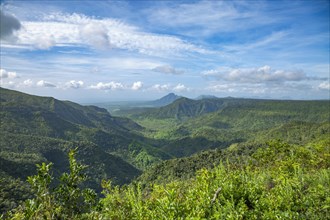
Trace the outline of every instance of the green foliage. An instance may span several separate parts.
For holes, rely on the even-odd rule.
[[[51,210],[53,208],[55,208],[53,204],[53,196],[50,191],[50,186],[52,179],[52,177],[50,173],[50,169],[52,165],[52,163],[47,164],[43,163],[41,165],[37,165],[38,169],[37,175],[28,177],[28,181],[30,184],[35,194],[35,199],[27,200],[25,204],[25,208],[21,214],[23,215],[25,219],[36,219],[41,218],[48,219],[52,219],[55,217]]]
[[[36,193],[36,198],[27,201],[24,206],[13,211],[7,218],[14,219],[329,219],[330,215],[330,163],[329,144],[321,142],[307,146],[292,145],[276,141],[272,141],[262,148],[246,151],[237,146],[224,151],[224,160],[212,169],[201,169],[196,172],[196,176],[185,180],[181,179],[173,180],[167,183],[151,183],[146,187],[137,182],[121,187],[112,185],[111,181],[102,181],[104,197],[97,204],[93,193],[82,190],[77,186],[86,178],[81,171],[85,168],[74,159],[75,151],[69,153],[70,173],[63,173],[59,187],[52,191],[49,186],[52,178],[49,173],[51,164],[38,166],[38,174],[28,179]],[[226,152],[236,153],[237,159],[233,162]]]
[[[190,118],[199,116],[222,109],[224,106],[223,100],[219,99],[210,99],[194,100],[182,97],[176,100],[172,103],[168,105],[159,108],[147,109],[143,112],[131,115],[129,116],[135,119],[153,118],[160,119],[173,118],[179,121],[184,121]]]
[[[330,127],[330,118],[329,113],[330,105],[330,101],[289,101],[267,100],[239,99],[216,99],[198,100],[180,99],[169,105],[158,109],[148,110],[143,113],[139,113],[136,117],[131,116],[148,129],[141,131],[144,136],[158,139],[160,148],[164,151],[176,157],[184,157],[204,150],[216,148],[225,148],[234,143],[255,142],[264,142],[271,139],[280,139],[289,143],[305,145],[313,140],[318,140],[324,138],[329,133]],[[179,111],[184,117],[176,117]],[[214,107],[204,107],[209,104]]]
[[[320,146],[300,147],[277,142],[270,142],[266,149],[254,151],[249,157],[243,155],[234,163],[228,161],[221,163],[212,170],[202,169],[198,171],[196,177],[185,180],[174,180],[165,184],[152,184],[143,191],[140,184],[132,184],[125,188],[113,187],[107,184],[106,197],[100,201],[102,205],[101,215],[107,219],[328,219],[330,215],[330,194],[328,190],[330,181],[329,162],[329,146]]]
[[[115,184],[127,184],[142,171],[121,159],[124,155],[114,154],[130,144],[132,140],[139,140],[142,147],[146,145],[142,137],[129,130],[142,128],[130,119],[113,117],[104,109],[93,106],[83,106],[70,102],[57,100],[50,97],[40,97],[0,88],[0,131],[1,135],[0,142],[0,185],[5,185],[3,189],[3,195],[0,200],[0,212],[14,208],[24,200],[29,197],[31,193],[28,187],[21,187],[16,184],[30,176],[35,174],[35,164],[53,162],[55,182],[62,172],[67,172],[67,166],[66,153],[75,146],[79,146],[78,158],[89,166],[86,171],[91,178],[84,183],[100,192],[101,188],[99,182],[105,178],[111,178]]]
[[[51,172],[52,163],[47,164],[43,162],[41,165],[37,165],[38,171],[36,175],[28,177],[28,181],[30,184],[35,195],[35,198],[27,200],[24,205],[16,209],[16,211],[8,214],[8,218],[13,219],[72,219],[77,218],[84,213],[90,213],[97,205],[96,194],[93,190],[87,188],[83,190],[81,188],[81,183],[85,181],[86,177],[83,171],[86,167],[75,160],[76,151],[72,149],[69,153],[70,172],[62,174],[59,185],[53,189],[51,187],[51,183],[53,179]]]
[[[81,172],[87,167],[77,163],[75,158],[76,150],[71,150],[69,153],[70,173],[64,173],[60,178],[60,184],[56,190],[56,194],[57,200],[61,206],[66,207],[66,210],[70,213],[67,213],[68,216],[72,216],[76,213],[80,213],[86,210],[86,206],[89,207],[94,207],[96,200],[96,194],[91,189],[87,189],[82,191],[78,186],[87,179],[86,175]]]
[[[28,183],[19,179],[16,179],[1,172],[0,175],[0,213],[4,213],[5,212],[13,209],[17,207],[18,205],[23,203],[27,199],[32,197],[32,193]]]

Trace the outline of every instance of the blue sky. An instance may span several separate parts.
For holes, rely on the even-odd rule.
[[[189,97],[195,97],[202,94],[211,94],[220,97],[272,98],[277,99],[329,99],[329,1],[314,0],[296,1],[106,1],[15,1],[1,1],[1,86],[25,92],[80,102],[100,102],[124,100],[149,100],[158,98],[170,92]]]

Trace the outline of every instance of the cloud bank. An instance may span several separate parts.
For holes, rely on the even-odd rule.
[[[123,89],[124,87],[125,86],[121,83],[112,81],[108,83],[106,83],[100,82],[95,85],[91,85],[89,88],[93,89],[104,90],[114,90]]]
[[[222,68],[203,71],[202,75],[206,77],[212,77],[218,80],[222,80],[231,82],[242,83],[250,83],[254,84],[263,83],[281,83],[291,81],[297,82],[307,80],[324,80],[324,78],[314,77],[309,77],[302,71],[273,70],[270,66],[266,65],[258,68]]]
[[[17,72],[11,72],[7,71],[4,69],[0,69],[0,79],[7,79],[5,78],[11,79],[18,78],[17,74],[15,73]]]
[[[30,49],[48,49],[55,46],[90,46],[97,49],[109,49],[114,48],[137,52],[143,54],[159,56],[180,54],[185,52],[198,53],[206,53],[206,50],[193,44],[186,42],[178,37],[167,35],[160,35],[143,31],[136,26],[130,25],[116,19],[108,18],[97,19],[96,18],[74,13],[72,14],[54,13],[43,17],[37,21],[21,21],[23,28],[17,31],[18,45]],[[4,34],[8,34],[20,27],[19,23],[15,23],[15,18],[6,16],[12,20],[10,28],[4,29]]]

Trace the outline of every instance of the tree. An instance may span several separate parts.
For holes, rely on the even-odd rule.
[[[60,178],[60,182],[58,186],[52,189],[51,185],[53,178],[51,172],[52,163],[47,164],[43,162],[41,165],[37,165],[38,171],[36,175],[28,177],[28,181],[35,193],[35,198],[27,200],[24,206],[18,208],[15,213],[8,216],[12,219],[73,219],[84,213],[90,213],[97,203],[96,199],[97,195],[93,190],[88,188],[84,189],[81,189],[81,185],[87,178],[83,171],[87,166],[78,163],[75,157],[77,149],[74,149],[69,151],[70,173],[63,173]]]

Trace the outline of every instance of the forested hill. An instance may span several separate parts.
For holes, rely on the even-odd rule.
[[[262,111],[265,115],[268,111],[274,114],[281,112],[282,115],[289,113],[291,114],[287,116],[287,119],[291,119],[293,114],[300,117],[305,114],[309,118],[316,116],[317,118],[320,113],[324,115],[330,107],[329,100],[309,101],[287,100],[272,100],[252,99],[230,98],[205,98],[198,100],[189,99],[183,97],[166,106],[158,108],[139,110],[138,113],[134,114],[132,109],[129,115],[133,118],[138,119],[148,118],[151,119],[155,118],[160,119],[173,118],[182,121],[204,115],[214,112],[218,112],[218,114],[223,114],[228,115],[231,111],[230,116],[239,120],[242,112],[252,112],[257,113]],[[325,119],[323,116],[321,120]]]
[[[198,116],[212,112],[216,111],[226,106],[226,104],[223,100],[219,99],[210,99],[194,100],[182,97],[176,100],[172,103],[166,106],[160,107],[161,108],[146,109],[144,112],[136,114],[132,114],[132,118],[158,118],[156,119],[174,118],[179,120],[183,120],[189,118]]]
[[[140,109],[139,113],[129,114],[131,118],[115,117],[109,114],[107,110],[93,106],[84,106],[68,101],[62,101],[49,97],[40,97],[0,88],[0,134],[0,211],[12,209],[23,200],[32,196],[25,179],[36,173],[35,164],[53,162],[55,180],[62,173],[68,171],[67,153],[71,150],[77,148],[77,159],[88,167],[85,171],[90,178],[84,184],[100,192],[102,179],[110,179],[114,185],[128,184],[143,172],[139,179],[140,183],[161,183],[179,179],[193,178],[196,171],[202,168],[210,169],[227,158],[232,164],[241,163],[234,158],[249,157],[260,149],[264,149],[265,143],[270,140],[279,139],[295,146],[308,146],[315,143],[327,149],[330,130],[330,101],[290,101],[223,98],[204,98],[200,100],[181,98],[166,106],[150,109]],[[218,150],[229,147],[229,150]]]
[[[148,164],[170,158],[170,156],[147,143],[147,139],[136,133],[143,128],[131,120],[126,118],[112,117],[107,110],[93,106],[84,106],[68,101],[62,101],[49,97],[40,97],[6,89],[0,88],[0,132],[1,136],[0,143],[0,188],[6,192],[0,202],[1,210],[16,206],[17,202],[29,195],[25,180],[27,176],[36,173],[35,165],[44,162],[52,162],[56,171],[55,176],[69,168],[66,161],[68,150],[78,148],[78,158],[88,166],[87,171],[92,178],[86,183],[93,188],[100,190],[100,180],[105,179],[111,179],[116,184],[126,184],[141,173],[141,169],[145,168]]]
[[[4,129],[14,129],[19,132],[23,132],[28,129],[27,133],[36,132],[37,134],[40,132],[48,132],[46,136],[57,136],[61,137],[65,136],[62,131],[73,130],[79,126],[85,126],[90,128],[94,128],[98,127],[110,131],[125,131],[132,128],[137,129],[141,128],[135,123],[126,119],[125,120],[111,116],[106,109],[101,108],[94,106],[84,106],[68,101],[60,101],[51,97],[42,97],[30,95],[19,92],[6,89],[0,88],[0,92],[2,120],[1,126],[8,125],[1,128]],[[38,128],[38,123],[44,127],[43,131],[39,130],[39,131],[35,129]]]
[[[106,109],[101,108],[94,106],[84,106],[68,101],[62,101],[49,97],[39,97],[1,88],[0,92],[1,96],[1,106],[0,113],[1,121],[0,128],[2,132],[31,135],[63,139],[67,141],[88,141],[94,143],[107,152],[119,156],[139,168],[143,168],[154,161],[171,158],[170,156],[149,144],[148,140],[137,133],[144,128],[130,119],[126,118],[111,116]],[[149,156],[142,161],[138,161],[134,158],[140,158],[139,153]],[[133,156],[128,148],[134,148],[135,153]]]
[[[258,141],[262,142],[271,139],[279,139],[294,144],[305,144],[314,139],[320,136],[328,134],[330,121],[330,100],[309,101],[285,100],[267,100],[226,98],[195,100],[182,98],[167,106],[146,111],[134,115],[130,115],[130,117],[148,129],[141,131],[147,136],[167,141],[160,146],[162,150],[177,157],[182,157],[191,155],[200,151],[215,148],[225,148],[235,143],[240,143],[254,141]]]

